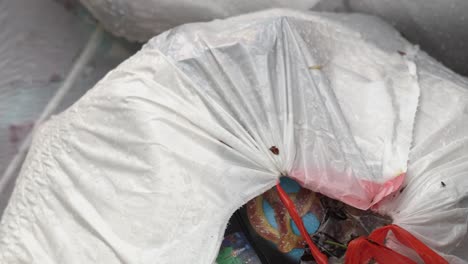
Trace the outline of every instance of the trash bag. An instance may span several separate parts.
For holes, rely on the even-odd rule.
[[[286,10],[274,10],[218,21],[186,25],[164,33],[148,42],[142,50],[112,71],[74,105],[42,126],[38,131],[2,220],[0,230],[0,261],[7,263],[30,262],[55,263],[214,263],[228,219],[237,208],[274,186],[281,175],[291,177],[307,188],[361,209],[376,207],[382,210],[392,208],[386,200],[407,184],[403,192],[424,175],[417,170],[406,173],[412,139],[416,113],[421,83],[435,81],[452,85],[463,95],[463,81],[434,62],[407,42],[392,27],[370,16],[295,12]],[[447,254],[464,234],[462,230],[453,237],[441,224],[466,220],[466,209],[462,206],[455,215],[449,209],[466,196],[461,178],[453,178],[457,183],[445,179],[446,186],[458,191],[438,207],[441,216],[456,216],[457,219],[434,218],[431,222],[396,221],[417,237],[444,236],[447,247],[425,241],[431,247]],[[433,209],[421,209],[406,216],[429,219]],[[430,193],[417,189],[412,195],[427,195],[427,200],[435,199]],[[465,109],[466,97],[458,95],[459,109]],[[428,76],[422,75],[419,68],[433,65],[427,72]],[[412,158],[417,157],[418,140],[414,142]],[[438,166],[444,157],[440,155],[433,166]],[[436,97],[427,107],[441,102]]]
[[[141,0],[137,1],[129,0],[80,0],[83,5],[102,23],[107,30],[118,36],[124,37],[132,41],[136,41],[145,42],[154,36],[173,27],[186,23],[206,21],[219,18],[226,18],[228,17],[275,7],[284,7],[305,10],[309,9],[315,5],[319,0],[291,0],[287,1],[275,0],[238,0],[234,1],[226,0],[200,0],[196,1],[188,0]]]
[[[455,248],[460,246],[466,239],[468,216],[468,177],[468,128],[467,124],[468,116],[468,81],[447,69],[423,52],[419,52],[416,61],[421,93],[415,124],[413,146],[411,151],[407,176],[400,190],[393,195],[389,196],[374,208],[377,212],[391,216],[394,223],[410,231],[423,242],[440,252],[449,253]],[[449,263],[466,263],[467,258],[466,250],[461,249],[463,261],[453,256],[445,256]]]

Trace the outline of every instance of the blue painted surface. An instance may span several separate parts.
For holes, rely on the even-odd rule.
[[[316,216],[311,213],[307,213],[302,219],[307,230],[310,234],[315,233],[319,227],[320,223]],[[283,189],[289,194],[293,193],[297,193],[301,188],[299,184],[290,178],[282,177],[280,183]],[[263,200],[263,208],[265,216],[267,220],[273,228],[277,229],[278,227],[276,220],[275,220],[273,208],[271,206],[266,200]],[[299,260],[303,253],[303,249],[295,249],[288,253],[288,256],[296,260]],[[301,235],[297,227],[293,221],[290,222],[293,232],[297,235]]]

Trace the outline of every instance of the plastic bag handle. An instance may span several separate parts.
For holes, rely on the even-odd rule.
[[[366,264],[373,260],[380,264],[390,263],[413,264],[417,264],[416,262],[403,255],[402,255],[383,245],[377,243],[367,238],[363,237],[358,238],[353,240],[348,244],[348,249],[345,256],[345,264]]]
[[[392,224],[387,226],[382,227],[375,230],[369,235],[369,239],[381,244],[385,242],[388,232],[391,231],[401,244],[405,245],[405,246],[414,250],[421,258],[425,263],[436,264],[448,264],[448,262],[434,251],[415,237],[410,233],[404,229],[396,225]]]
[[[401,254],[383,245],[389,231],[393,233],[400,243],[414,250],[426,264],[448,264],[448,262],[443,258],[407,231],[400,227],[394,224],[382,227],[375,230],[370,234],[368,238],[360,237],[350,242],[348,248],[345,258],[345,264],[357,264],[368,263],[372,258],[380,264],[391,263],[401,263],[416,264],[416,262]]]

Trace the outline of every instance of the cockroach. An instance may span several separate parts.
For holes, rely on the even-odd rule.
[[[279,155],[279,149],[275,146],[271,146],[269,150],[275,155]]]

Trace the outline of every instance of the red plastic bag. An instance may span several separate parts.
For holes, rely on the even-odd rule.
[[[372,259],[381,264],[390,263],[416,263],[416,262],[408,258],[389,248],[384,245],[388,232],[391,231],[400,243],[414,250],[426,264],[448,264],[448,262],[443,258],[407,231],[396,225],[389,225],[384,227],[376,229],[370,234],[368,238],[360,237],[350,242],[345,259],[345,264],[356,264],[367,263]]]

